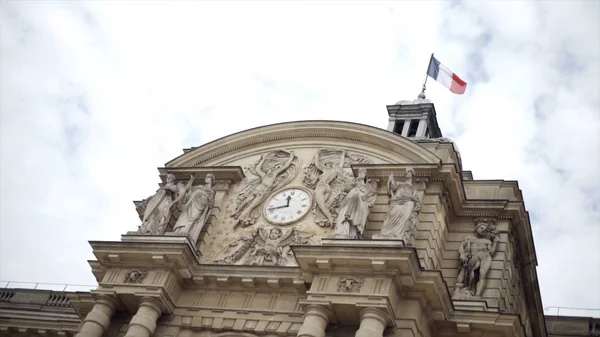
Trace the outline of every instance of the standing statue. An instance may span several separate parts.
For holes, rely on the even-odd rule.
[[[349,191],[344,197],[341,202],[339,211],[332,237],[337,238],[361,239],[363,234],[370,209],[374,204],[377,194],[377,180],[366,179],[366,169],[362,168],[358,170],[358,175],[354,182],[350,183],[345,190]]]
[[[413,185],[413,177],[415,173],[412,168],[407,168],[405,172],[406,181],[397,183],[394,178],[393,174],[389,176],[388,183],[389,208],[380,233],[373,238],[390,238],[403,240],[406,245],[411,246],[415,236],[421,204],[419,199],[417,190]]]
[[[192,187],[186,196],[183,211],[180,215],[174,227],[174,233],[187,234],[192,240],[195,243],[200,233],[208,218],[213,205],[214,205],[215,191],[212,189],[215,181],[215,175],[208,173],[205,178],[205,184],[203,185]]]
[[[292,151],[278,150],[280,151],[274,151],[264,156],[261,155],[260,159],[249,169],[251,173],[258,177],[245,185],[238,193],[238,203],[234,213],[232,215],[236,220],[234,228],[241,224],[244,228],[255,223],[258,217],[258,211],[254,211],[268,196],[276,187],[288,182],[297,174],[296,165],[292,165],[293,161],[297,158]],[[291,167],[291,172],[285,172]]]
[[[167,183],[159,188],[155,195],[149,198],[144,211],[143,220],[138,230],[139,233],[154,235],[164,235],[167,229],[171,215],[172,206],[179,202],[190,188],[193,181],[193,176],[185,187],[180,183],[175,183],[175,176],[170,173],[166,177]]]
[[[361,164],[370,163],[371,160],[363,156],[355,154],[350,154],[343,150],[326,148],[318,150],[313,160],[313,162],[304,168],[304,175],[303,182],[307,187],[315,189],[315,204],[313,208],[314,218],[315,223],[322,227],[328,227],[333,226],[340,200],[340,196],[344,190],[344,186],[350,181],[354,180],[353,176],[344,171],[344,167],[349,167],[353,164]]]
[[[494,224],[484,220],[478,220],[475,232],[475,236],[469,236],[463,240],[459,248],[461,267],[453,295],[453,299],[470,299],[471,296],[481,296],[485,288],[487,275],[491,267],[492,259],[496,251],[499,239],[499,233]]]

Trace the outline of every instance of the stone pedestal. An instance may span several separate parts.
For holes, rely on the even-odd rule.
[[[388,320],[388,315],[383,311],[377,308],[373,308],[369,307],[361,310],[360,317],[361,321],[359,329],[356,333],[355,337],[382,337]]]
[[[134,316],[131,321],[125,337],[149,337],[154,331],[156,327],[156,323],[161,314],[161,307],[158,301],[152,298],[146,297],[141,299],[137,313]]]
[[[329,323],[329,320],[332,314],[330,310],[325,307],[321,305],[312,304],[305,307],[305,313],[304,320],[303,324],[299,330],[297,336],[300,337],[325,337],[325,331]]]
[[[115,311],[115,300],[111,297],[103,295],[104,296],[99,297],[91,311],[86,316],[80,330],[75,337],[101,337],[110,324],[111,318]]]

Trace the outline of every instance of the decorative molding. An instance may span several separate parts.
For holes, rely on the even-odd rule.
[[[343,277],[338,280],[337,285],[337,292],[359,292],[362,287],[364,283],[364,278],[356,277]]]
[[[402,150],[398,147],[389,146],[380,142],[375,141],[368,139],[365,137],[356,137],[345,135],[334,134],[329,131],[325,131],[322,133],[305,133],[281,135],[269,137],[265,137],[258,140],[250,141],[212,154],[204,157],[194,162],[191,166],[196,167],[205,162],[212,159],[237,150],[261,144],[275,141],[296,139],[297,138],[328,138],[349,140],[374,145],[385,149],[400,155],[410,160],[415,163],[426,163],[423,159],[417,157],[413,154]]]
[[[126,274],[124,279],[124,283],[137,284],[141,284],[147,276],[149,271],[145,270],[133,269],[135,270],[131,270]]]

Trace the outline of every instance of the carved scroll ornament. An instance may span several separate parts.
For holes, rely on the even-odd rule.
[[[125,275],[124,282],[124,283],[137,284],[141,284],[146,277],[147,277],[148,271],[146,270],[131,270]]]
[[[359,292],[362,287],[364,283],[364,279],[362,278],[350,277],[342,277],[344,278],[340,278],[337,284],[337,292]]]

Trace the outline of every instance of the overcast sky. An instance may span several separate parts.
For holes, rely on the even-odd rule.
[[[121,234],[137,228],[139,221],[132,202],[153,194],[159,180],[156,168],[182,153],[182,148],[200,145],[233,132],[271,123],[310,119],[344,120],[385,128],[388,120],[385,105],[417,97],[431,53],[469,83],[465,94],[459,97],[430,79],[426,95],[435,103],[443,135],[454,139],[461,151],[464,170],[472,170],[475,179],[518,180],[531,218],[539,263],[538,272],[544,306],[600,308],[600,10],[598,1],[368,2],[308,2],[108,1],[1,1],[0,40],[0,280],[82,284],[96,283],[86,261],[94,258],[87,240],[118,240]],[[576,313],[600,316],[600,311]]]

